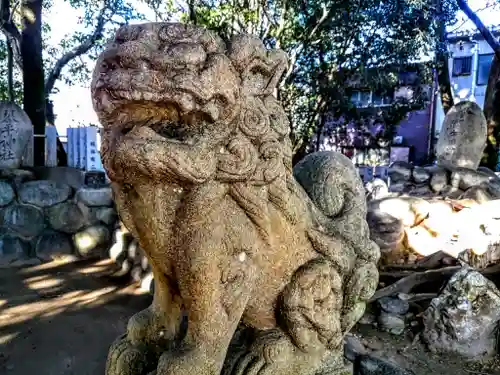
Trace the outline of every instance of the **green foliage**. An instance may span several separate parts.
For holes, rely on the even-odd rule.
[[[90,78],[92,66],[92,61],[96,59],[98,55],[102,50],[106,41],[119,26],[127,23],[131,20],[138,20],[143,19],[143,15],[137,12],[134,7],[132,2],[120,0],[108,0],[104,1],[92,0],[64,0],[68,3],[78,12],[79,16],[77,23],[73,32],[66,34],[60,42],[58,46],[45,46],[44,51],[44,63],[47,68],[45,74],[50,74],[50,70],[65,55],[86,43],[92,33],[97,31],[98,36],[90,49],[83,54],[72,58],[66,65],[61,78],[67,85],[72,85],[76,83],[88,82]],[[103,23],[102,30],[98,31],[96,25],[101,16]],[[45,27],[44,34],[48,35],[50,31],[50,25],[44,24]]]
[[[0,39],[0,101],[9,101],[8,82],[7,75],[8,77],[7,54],[7,44],[4,39]],[[22,104],[23,93],[22,78],[17,68],[14,71],[14,100],[18,105]]]
[[[398,122],[410,111],[423,106],[424,96],[417,95],[411,100],[400,100],[382,111],[367,111],[356,108],[350,101],[350,89],[357,85],[384,93],[392,89],[397,82],[397,73],[413,65],[419,57],[432,54],[435,48],[439,24],[452,22],[457,5],[451,0],[442,2],[442,10],[438,12],[435,0],[390,0],[381,2],[377,0],[203,0],[188,2],[185,7],[168,5],[170,16],[185,22],[195,22],[218,32],[227,40],[236,33],[243,32],[255,34],[262,38],[267,46],[280,48],[286,51],[290,57],[290,64],[278,93],[291,121],[292,140],[297,151],[302,153],[316,148],[314,137],[325,132],[324,126],[330,118],[342,119],[344,125],[348,122],[364,123],[363,119],[379,112],[378,119],[386,125],[387,137]],[[421,83],[431,82],[430,68],[426,73],[421,75]],[[161,9],[160,0],[153,0],[157,9]],[[175,10],[179,14],[171,16]]]

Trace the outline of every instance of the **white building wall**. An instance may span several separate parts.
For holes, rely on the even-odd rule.
[[[494,52],[485,40],[472,40],[450,44],[448,48],[451,54],[449,61],[449,67],[452,91],[455,103],[466,100],[476,102],[482,109],[484,104],[485,98],[486,84],[482,85],[477,85],[478,70],[479,56],[485,54],[491,54]],[[472,56],[472,65],[471,74],[466,76],[453,77],[453,59],[457,57],[464,57],[467,56]],[[444,113],[439,94],[436,104],[436,133],[440,132],[444,118]]]

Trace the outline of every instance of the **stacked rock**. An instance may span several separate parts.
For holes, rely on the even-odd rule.
[[[1,169],[0,174],[0,263],[1,267],[34,265],[45,261],[74,259],[106,256],[110,243],[112,230],[118,218],[113,202],[111,188],[107,186],[85,186],[82,179],[81,184],[75,183],[71,185],[72,179],[63,176],[55,180],[37,178],[34,171],[19,169]]]
[[[454,257],[465,251],[472,250],[481,255],[490,250],[487,259],[468,256],[476,265],[483,267],[499,259],[500,253],[492,256],[492,244],[500,242],[500,236],[494,236],[489,233],[483,233],[477,228],[486,226],[486,220],[491,225],[496,218],[493,209],[489,209],[485,216],[476,221],[467,220],[468,211],[463,211],[464,208],[470,208],[500,199],[500,179],[493,171],[479,166],[486,139],[486,120],[482,111],[477,104],[469,102],[461,102],[450,110],[445,119],[437,147],[437,165],[420,167],[404,162],[396,162],[391,165],[388,172],[390,181],[388,190],[368,186],[373,192],[368,193],[368,220],[372,237],[382,249],[382,261],[388,263],[398,263],[413,262],[422,257],[443,251]],[[475,237],[475,243],[471,243],[466,237]]]
[[[380,310],[377,319],[378,327],[382,330],[397,335],[403,334],[406,326],[406,315],[409,311],[410,307],[408,302],[404,298],[398,297],[384,297],[376,301]]]

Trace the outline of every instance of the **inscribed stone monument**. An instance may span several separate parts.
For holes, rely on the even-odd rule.
[[[450,109],[445,118],[436,148],[437,164],[444,167],[462,167],[477,170],[481,159],[486,142],[487,128],[487,122],[482,110],[476,103],[468,101],[464,101],[458,103]]]
[[[14,103],[8,102],[0,102],[0,168],[19,168],[21,165],[29,142],[32,138],[33,132],[31,121],[25,112],[18,106]]]
[[[122,26],[97,62],[92,84],[93,105],[104,128],[101,151],[104,165],[113,185],[114,198],[123,222],[147,253],[155,279],[153,305],[130,318],[127,333],[110,347],[106,375],[214,375],[218,374],[311,375],[321,371],[323,363],[343,358],[343,337],[363,315],[366,303],[377,287],[379,249],[369,238],[363,185],[353,164],[341,154],[326,152],[309,155],[292,171],[289,126],[285,112],[273,94],[288,61],[283,51],[266,49],[260,40],[248,35],[238,35],[226,42],[213,32],[191,25],[160,23]]]

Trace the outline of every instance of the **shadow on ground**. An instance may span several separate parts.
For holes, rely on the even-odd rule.
[[[148,306],[151,299],[149,295],[139,292],[135,286],[109,278],[113,266],[109,261],[95,262],[86,262],[63,264],[51,263],[24,269],[0,269],[0,374],[13,375],[103,375],[108,348],[112,341],[125,331],[127,322],[130,316]]]

